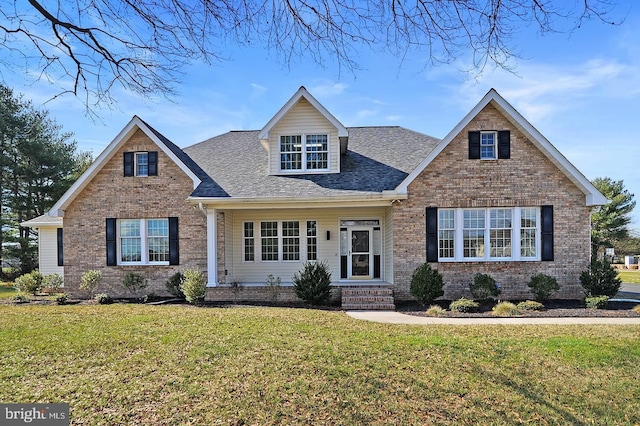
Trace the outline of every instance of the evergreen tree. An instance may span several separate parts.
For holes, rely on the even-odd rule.
[[[594,208],[591,215],[591,223],[592,245],[595,253],[602,246],[613,246],[615,242],[629,238],[629,230],[628,226],[631,221],[630,215],[635,206],[634,194],[630,193],[625,189],[623,180],[615,181],[610,178],[606,177],[604,178],[597,178],[592,181],[593,185],[609,200],[608,204]]]

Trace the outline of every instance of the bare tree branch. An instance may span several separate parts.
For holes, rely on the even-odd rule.
[[[276,52],[284,64],[310,59],[322,67],[329,62],[352,72],[359,70],[359,52],[376,53],[388,51],[402,58],[415,54],[424,60],[425,66],[451,62],[463,55],[472,54],[474,71],[481,71],[489,64],[510,70],[518,53],[512,45],[512,38],[521,27],[533,25],[542,33],[579,28],[587,19],[615,25],[609,17],[615,5],[612,0],[577,0],[561,2],[550,0],[372,0],[79,0],[73,1],[11,0],[12,4],[0,8],[0,44],[6,53],[0,64],[8,69],[19,67],[30,73],[37,72],[36,78],[59,83],[61,94],[70,93],[83,98],[87,108],[113,104],[114,88],[121,87],[143,96],[158,94],[171,97],[183,66],[194,61],[214,62],[228,59],[229,46],[261,45]]]

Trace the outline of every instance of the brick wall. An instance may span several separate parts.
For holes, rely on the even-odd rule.
[[[394,233],[394,276],[396,300],[410,299],[409,288],[412,271],[426,260],[425,233],[425,207],[432,206],[443,208],[539,206],[554,205],[554,262],[460,262],[431,264],[443,274],[445,283],[445,299],[456,299],[462,296],[471,297],[468,286],[477,272],[490,274],[501,286],[503,299],[520,299],[532,297],[526,284],[533,274],[543,273],[556,277],[561,287],[558,298],[577,298],[582,295],[578,276],[588,265],[590,253],[590,209],[585,206],[585,195],[494,107],[488,104],[408,187],[408,199],[393,205]],[[511,130],[511,159],[484,161],[468,159],[468,130]]]
[[[105,292],[114,297],[125,297],[130,296],[121,284],[127,272],[141,273],[149,280],[149,286],[144,293],[154,292],[159,295],[166,295],[165,282],[175,272],[194,267],[206,273],[207,267],[206,218],[203,212],[185,201],[193,189],[193,181],[139,129],[113,156],[66,210],[64,216],[65,290],[75,296],[88,296],[88,294],[79,290],[80,276],[89,269],[102,270],[103,280],[96,292]],[[179,238],[180,264],[175,266],[106,266],[105,218],[152,218],[179,217]],[[123,155],[124,151],[158,151],[158,176],[148,177],[123,177]],[[218,246],[224,248],[222,240]],[[219,221],[225,219],[220,214]]]

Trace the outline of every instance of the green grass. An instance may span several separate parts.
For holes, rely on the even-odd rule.
[[[625,283],[629,283],[640,284],[640,271],[638,270],[618,270],[618,277]]]
[[[91,425],[136,424],[149,425],[268,424],[405,424],[636,424],[640,422],[640,383],[635,372],[640,364],[640,326],[427,326],[389,325],[357,321],[340,312],[277,308],[192,308],[180,306],[111,305],[107,306],[5,306],[0,306],[0,400],[4,402],[69,402],[73,424]]]
[[[14,295],[18,292],[12,287],[10,283],[1,283],[0,281],[0,299],[4,299],[9,298]]]

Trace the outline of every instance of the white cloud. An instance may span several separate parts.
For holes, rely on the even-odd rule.
[[[328,83],[321,84],[308,88],[311,94],[315,97],[327,97],[341,95],[348,87],[348,85],[343,83]]]

